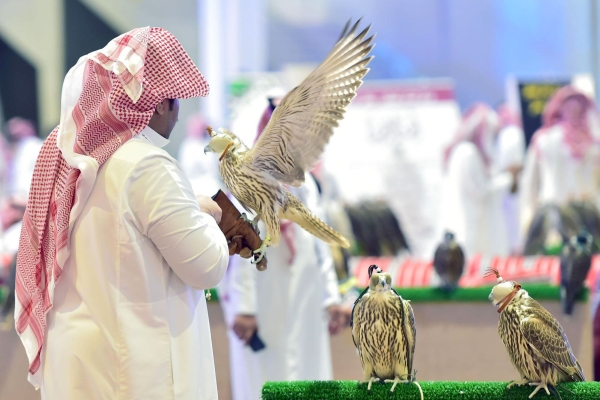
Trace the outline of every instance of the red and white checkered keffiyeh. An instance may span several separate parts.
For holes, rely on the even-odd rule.
[[[17,330],[25,347],[30,364],[29,380],[36,388],[41,385],[40,361],[46,328],[46,313],[52,308],[54,291],[69,255],[69,238],[71,229],[88,198],[100,166],[124,143],[145,128],[153,115],[156,105],[165,99],[181,99],[208,95],[208,86],[204,78],[175,37],[165,29],[145,27],[132,30],[114,39],[104,48],[82,57],[66,76],[62,92],[60,125],[52,131],[43,146],[36,163],[21,234],[17,265],[15,322]]]

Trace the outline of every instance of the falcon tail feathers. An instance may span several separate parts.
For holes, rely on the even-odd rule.
[[[288,192],[288,204],[286,210],[281,210],[280,217],[291,221],[297,224],[311,234],[316,237],[331,245],[337,245],[346,248],[350,247],[349,241],[339,233],[329,226],[315,215],[307,208],[294,196]]]

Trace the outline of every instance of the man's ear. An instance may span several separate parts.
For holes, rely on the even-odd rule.
[[[164,115],[169,109],[169,99],[164,99],[164,100],[157,104],[156,108],[155,109],[155,113],[162,115]]]

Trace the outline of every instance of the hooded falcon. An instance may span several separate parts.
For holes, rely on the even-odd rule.
[[[581,367],[574,355],[566,335],[557,320],[540,304],[529,296],[527,292],[517,282],[504,280],[496,269],[490,269],[488,275],[495,274],[499,283],[492,288],[489,299],[497,308],[500,318],[498,329],[500,337],[505,345],[512,363],[521,375],[521,379],[510,383],[507,388],[528,384],[536,387],[528,398],[532,398],[540,389],[544,389],[549,396],[549,386],[556,386],[559,382],[580,381],[586,381]]]
[[[572,237],[570,241],[563,247],[560,259],[561,275],[561,301],[564,313],[568,315],[572,314],[574,305],[577,297],[583,288],[586,279],[592,263],[592,255],[593,237],[587,231],[583,230],[579,235]]]
[[[436,272],[442,281],[441,289],[448,291],[454,290],[457,286],[464,269],[465,259],[463,251],[459,244],[455,240],[455,235],[451,232],[445,232],[444,236],[444,240],[438,247],[435,252],[433,265]]]
[[[255,251],[258,257],[255,261],[262,259],[267,246],[276,246],[280,239],[280,219],[286,219],[296,223],[313,235],[328,243],[348,248],[349,241],[320,220],[283,186],[300,187],[304,180],[305,172],[311,170],[318,161],[335,128],[344,115],[345,109],[354,97],[368,71],[366,67],[373,57],[367,57],[372,48],[373,35],[366,38],[370,27],[356,33],[360,19],[351,28],[348,22],[340,38],[323,62],[298,86],[286,94],[274,111],[270,120],[252,150],[245,146],[235,134],[224,129],[214,132],[209,128],[211,139],[204,151],[219,153],[219,172],[226,186],[246,210],[256,213],[254,224],[261,220],[266,224],[266,237],[261,248]]]
[[[368,391],[374,381],[393,382],[391,393],[398,383],[411,382],[415,379],[412,371],[416,338],[416,329],[413,311],[409,301],[402,298],[391,286],[391,278],[390,274],[382,272],[380,268],[372,264],[369,268],[370,283],[368,288],[359,296],[354,305],[351,318],[352,338],[360,356],[364,377],[364,383],[368,382]]]

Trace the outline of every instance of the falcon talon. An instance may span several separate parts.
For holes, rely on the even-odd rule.
[[[255,257],[254,259],[256,263],[260,262],[263,258],[266,253],[266,248],[270,245],[271,239],[268,235],[263,242],[260,248],[254,251],[255,256],[258,255],[258,258]]]
[[[535,390],[531,393],[529,397],[530,399],[534,397],[537,392],[541,389],[544,389],[548,396],[549,394],[550,396],[550,392],[546,383],[536,382],[530,382],[529,385],[532,386],[537,386]]]
[[[515,380],[511,381],[506,388],[509,389],[514,386],[522,386],[530,383],[530,380],[524,379],[517,381]]]
[[[373,382],[377,382],[381,380],[380,379],[376,377],[372,377],[367,381],[363,383],[368,383],[367,391],[369,392],[371,391],[371,387]]]
[[[383,382],[388,383],[393,383],[390,393],[393,392],[395,388],[398,383],[411,383],[411,381],[409,380],[404,379],[404,380],[397,378],[393,379],[387,379]]]

